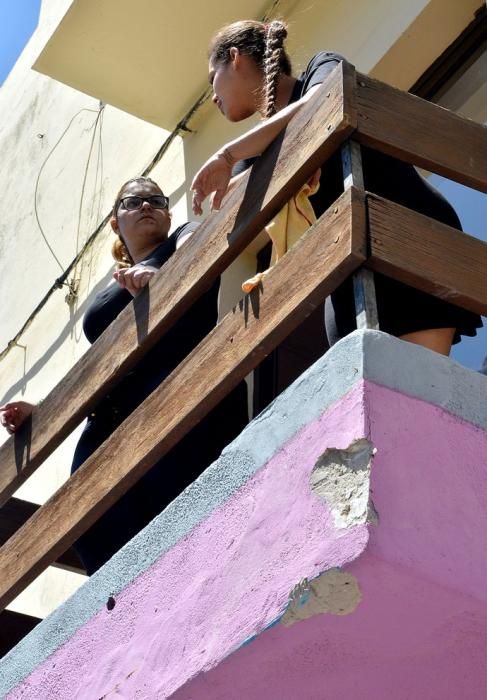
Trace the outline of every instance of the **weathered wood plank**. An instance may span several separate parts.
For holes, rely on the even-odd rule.
[[[0,510],[0,546],[4,544],[7,540],[39,510],[39,505],[19,498],[11,497]],[[87,574],[77,554],[73,548],[69,548],[57,558],[53,565],[60,568],[82,574]]]
[[[364,144],[487,193],[487,128],[450,111],[361,74],[357,74],[357,107],[358,129],[355,138]]]
[[[480,314],[487,315],[487,243],[397,204],[368,193],[367,201],[370,243],[370,257],[366,262],[367,267],[448,301]]]
[[[314,310],[337,285],[365,260],[365,208],[362,195],[349,189],[319,220],[269,273],[261,290],[256,290],[222,320],[161,386],[157,388],[61,488],[0,551],[0,605],[4,606],[82,533],[144,473],[205,415],[295,327]]]
[[[122,375],[137,363],[145,352],[155,343],[250,242],[282,206],[332,153],[356,126],[352,92],[355,84],[353,67],[346,64],[337,67],[313,98],[291,121],[285,133],[273,143],[252,170],[229,196],[222,210],[209,216],[192,239],[182,246],[164,267],[164,273],[156,276],[148,291],[127,307],[116,320],[52,391],[22,430],[0,447],[0,505],[20,486],[79,423]]]

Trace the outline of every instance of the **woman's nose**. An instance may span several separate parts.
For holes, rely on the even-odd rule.
[[[219,103],[218,102],[218,98],[215,93],[214,93],[212,97],[212,102],[215,104]]]

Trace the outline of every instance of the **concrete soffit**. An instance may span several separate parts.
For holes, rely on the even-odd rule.
[[[159,0],[142,0],[135,4],[126,0],[72,0],[66,13],[52,33],[33,66],[35,70],[153,124],[172,130],[200,97],[207,85],[206,52],[209,39],[220,26],[243,17],[262,18],[266,12],[273,16],[290,17],[300,0],[242,0],[237,5],[216,0],[189,0],[185,3],[170,3]],[[368,63],[371,75],[406,90],[460,33],[472,19],[482,0],[429,0],[411,25],[394,35],[393,23],[387,23],[391,43],[383,55],[372,57],[374,52],[367,41],[361,49],[343,46],[362,71]],[[318,14],[342,12],[335,5],[326,9],[316,8]],[[373,34],[385,30],[376,25]],[[401,9],[393,2],[399,15]]]
[[[34,64],[34,69],[59,81],[147,121],[167,129],[172,129],[200,96],[207,82],[206,54],[208,41],[218,27],[244,17],[261,18],[273,3],[268,0],[242,0],[236,5],[215,0],[192,0],[182,3],[171,3],[158,0],[142,0],[134,4],[129,0],[73,0],[66,13],[48,40]],[[288,0],[279,5],[291,5]]]

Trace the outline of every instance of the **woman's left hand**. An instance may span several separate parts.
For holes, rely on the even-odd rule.
[[[118,270],[113,273],[113,277],[119,285],[135,297],[149,282],[158,270],[158,268],[139,264],[136,264],[131,267]]]
[[[191,190],[193,191],[192,206],[193,213],[197,215],[202,215],[202,203],[210,194],[214,193],[211,204],[212,210],[219,210],[223,199],[228,190],[228,186],[232,175],[232,166],[220,152],[211,157],[200,169],[195,176],[191,185]]]
[[[12,401],[0,407],[0,424],[5,427],[8,433],[11,434],[15,433],[32,413],[34,409],[35,405],[25,401]]]

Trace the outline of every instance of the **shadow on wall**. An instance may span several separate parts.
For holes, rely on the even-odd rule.
[[[83,302],[70,317],[69,321],[60,332],[57,338],[45,353],[30,368],[26,373],[24,363],[24,374],[17,382],[10,387],[0,400],[2,404],[9,401],[20,392],[24,392],[29,381],[42,371],[44,367],[49,361],[57,350],[59,350],[72,331],[75,325],[83,316],[87,308],[92,301],[95,295],[108,284],[112,277],[111,269],[93,288],[90,293]]]

